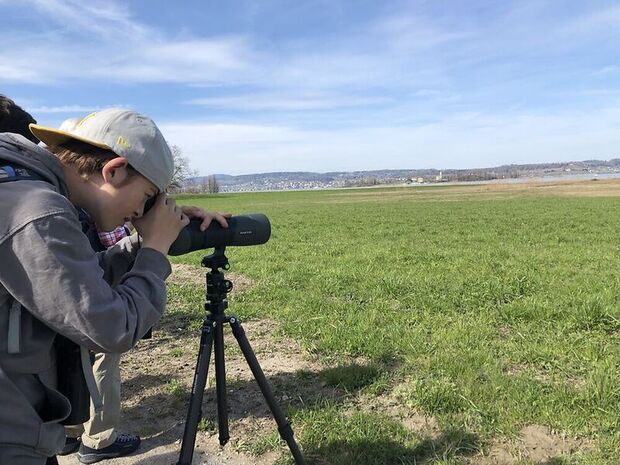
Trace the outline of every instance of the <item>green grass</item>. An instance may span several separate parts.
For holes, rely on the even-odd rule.
[[[434,438],[424,437],[407,430],[398,422],[387,419],[382,415],[357,412],[347,415],[334,405],[326,404],[317,409],[300,412],[295,419],[305,424],[301,437],[306,454],[318,462],[324,457],[328,457],[329,463],[346,465],[363,464],[379,465],[432,463],[438,465],[448,465],[457,464],[463,458],[479,452],[481,445],[479,438],[474,434],[468,433],[461,429],[449,429]]]
[[[325,381],[326,385],[339,387],[348,392],[359,390],[368,386],[372,386],[376,383],[381,380],[383,370],[376,364],[364,365],[354,364],[352,365],[338,365],[335,367],[324,371],[320,374]]]
[[[174,402],[183,402],[188,396],[188,390],[179,380],[175,379],[171,379],[164,387],[164,392],[170,394]]]
[[[180,197],[178,202],[238,213],[265,212],[272,222],[272,237],[265,246],[228,248],[232,270],[255,279],[255,286],[230,296],[230,312],[245,318],[272,318],[278,320],[286,334],[303,342],[305,348],[337,366],[340,356],[364,356],[374,368],[338,370],[323,375],[331,386],[395,397],[403,408],[436,417],[445,435],[456,433],[477,438],[476,448],[500,438],[512,438],[527,424],[544,424],[558,431],[588,439],[592,448],[570,463],[605,464],[620,463],[620,198],[590,198],[525,195],[456,195],[451,187],[242,194]],[[386,427],[380,438],[361,428],[349,442],[335,439],[340,430],[345,438],[359,418],[335,417],[334,407],[313,407],[296,415],[303,446],[317,456],[316,463],[415,463],[417,441],[379,414],[370,420]],[[165,317],[193,330],[200,326],[202,288],[173,286],[174,300],[182,309]],[[367,457],[369,444],[396,450],[367,462],[355,462],[358,452]],[[457,446],[454,453],[434,455],[435,463],[457,463],[465,457]],[[197,252],[174,260],[199,265],[202,254]]]

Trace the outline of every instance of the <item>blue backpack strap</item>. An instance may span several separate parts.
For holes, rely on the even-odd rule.
[[[49,181],[34,171],[14,163],[0,162],[0,183],[22,180],[31,180],[44,181],[49,182]]]
[[[0,169],[0,178],[9,177],[15,177],[17,176],[13,167],[9,165],[5,165],[7,166],[1,166]],[[3,173],[4,171],[4,175],[3,177]]]

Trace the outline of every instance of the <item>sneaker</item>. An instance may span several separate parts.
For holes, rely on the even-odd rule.
[[[57,455],[63,456],[68,455],[75,453],[79,449],[80,445],[80,438],[78,437],[76,438],[66,437],[65,445],[61,451]]]
[[[137,450],[140,444],[140,439],[138,436],[126,434],[119,434],[115,442],[109,446],[101,449],[94,449],[86,446],[82,443],[79,447],[78,458],[81,463],[90,464],[98,462],[102,460],[125,456]]]

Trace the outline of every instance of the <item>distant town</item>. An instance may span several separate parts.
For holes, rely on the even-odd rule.
[[[305,190],[356,187],[365,187],[385,185],[418,185],[444,183],[507,181],[515,181],[539,178],[590,178],[595,179],[601,176],[620,176],[620,158],[609,160],[592,160],[557,163],[514,165],[507,165],[490,168],[468,169],[410,169],[320,173],[310,172],[277,172],[242,175],[237,176],[222,174],[189,178],[178,191],[185,192],[243,192],[285,190]]]

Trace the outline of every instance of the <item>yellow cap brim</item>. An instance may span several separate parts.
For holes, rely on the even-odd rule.
[[[61,145],[66,142],[74,140],[89,144],[102,149],[112,150],[113,149],[106,144],[97,142],[76,135],[68,132],[49,127],[42,126],[37,124],[33,123],[29,124],[29,128],[33,135],[48,146],[52,147]]]

